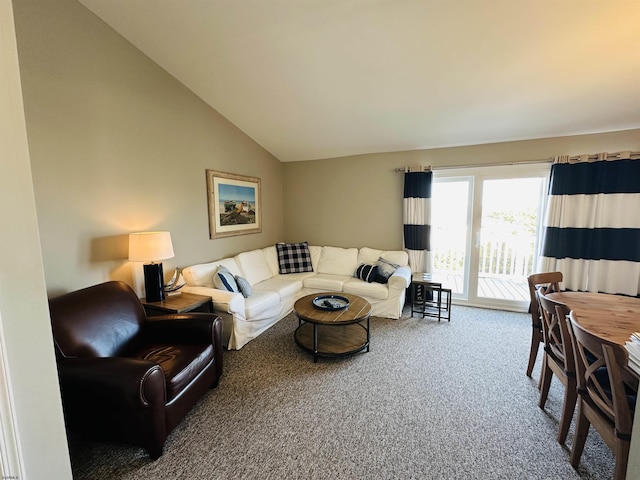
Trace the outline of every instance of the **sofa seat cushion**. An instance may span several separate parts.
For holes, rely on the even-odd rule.
[[[341,292],[345,283],[353,278],[351,275],[336,275],[319,273],[314,276],[305,279],[303,282],[304,288],[318,289],[320,290]]]
[[[388,298],[389,294],[389,290],[387,286],[379,283],[370,283],[356,278],[352,278],[344,284],[342,292],[374,299],[384,300]]]
[[[302,288],[302,280],[290,280],[279,276],[264,281],[254,285],[254,291],[269,291],[278,293],[281,299],[286,299],[296,295]],[[284,275],[287,277],[291,275]]]
[[[214,351],[211,344],[155,344],[142,347],[132,356],[157,363],[163,369],[167,388],[167,404],[177,395],[184,390],[186,386],[214,359]]]
[[[279,274],[274,276],[274,279],[283,279],[289,281],[300,281],[301,283],[307,278],[315,276],[317,274],[314,272],[301,272],[303,273],[285,274]]]
[[[273,309],[277,310],[281,300],[279,294],[276,292],[261,290],[254,288],[252,295],[248,298],[245,299],[245,313],[246,321],[250,322],[253,320],[259,320],[261,314],[268,310]]]

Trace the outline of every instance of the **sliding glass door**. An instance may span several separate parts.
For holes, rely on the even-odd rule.
[[[459,298],[467,298],[469,289],[468,280],[470,249],[471,200],[473,196],[473,177],[452,177],[435,179],[432,185],[431,212],[431,247],[433,263],[433,275],[445,286],[452,289],[452,293]]]
[[[434,275],[451,289],[457,302],[473,305],[520,310],[528,308],[529,298],[526,278],[536,267],[538,243],[537,239],[542,217],[542,211],[548,178],[549,165],[536,165],[447,170],[435,171],[432,193],[432,246]]]

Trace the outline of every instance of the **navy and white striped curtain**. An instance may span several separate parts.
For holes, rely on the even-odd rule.
[[[640,206],[640,155],[624,152],[616,155],[603,154],[574,158],[558,157],[552,166],[546,219],[542,242],[543,271],[562,271],[564,288],[571,290],[632,295],[640,295]]]
[[[409,256],[409,262],[412,272],[431,272],[430,231],[431,209],[430,211],[432,176],[432,171],[410,171],[405,173],[403,206],[404,214],[404,244]]]

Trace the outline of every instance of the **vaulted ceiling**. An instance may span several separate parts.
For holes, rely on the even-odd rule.
[[[79,0],[89,9],[282,162],[370,153],[468,145],[640,128],[640,0]]]

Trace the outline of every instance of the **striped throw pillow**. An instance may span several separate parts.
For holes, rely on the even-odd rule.
[[[239,292],[238,287],[235,279],[233,274],[225,267],[221,265],[216,271],[213,276],[213,281],[215,288],[222,290],[226,290],[232,292]]]
[[[354,276],[369,283],[373,282],[376,277],[378,273],[378,269],[377,265],[365,264],[360,264],[357,268]]]

